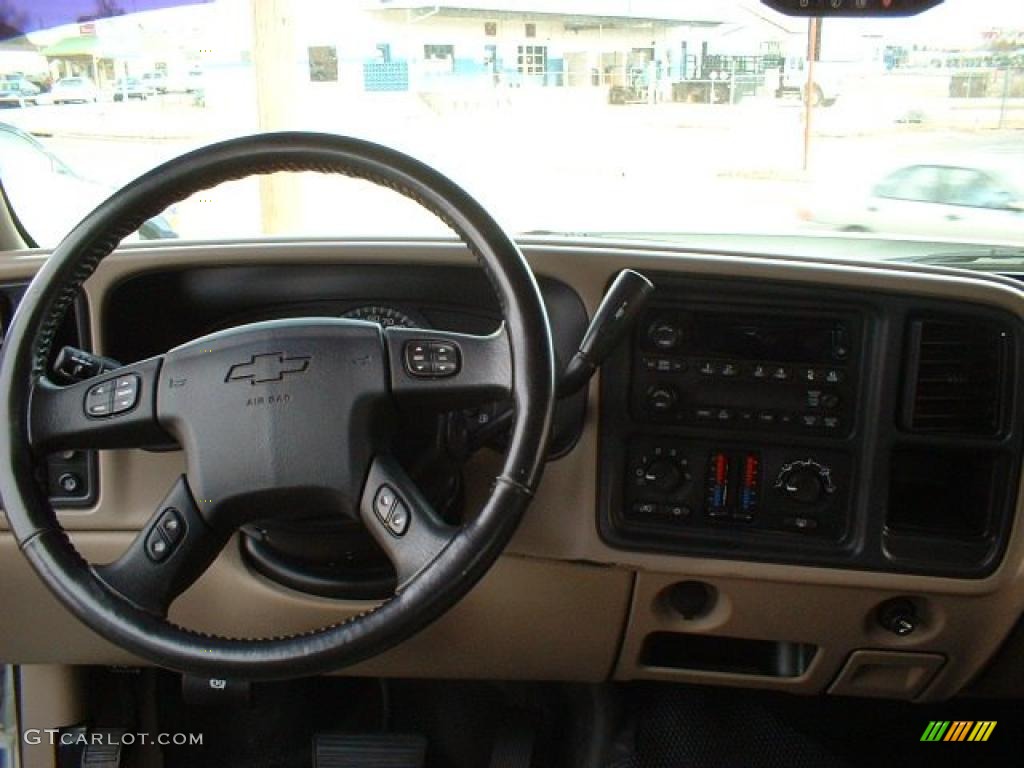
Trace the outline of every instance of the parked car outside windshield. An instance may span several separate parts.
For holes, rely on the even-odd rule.
[[[862,193],[860,200],[853,196],[833,198],[823,195],[803,209],[801,215],[805,220],[830,229],[848,232],[896,232],[923,237],[954,238],[966,230],[983,240],[1013,241],[1024,238],[1024,186],[1005,170],[939,163],[904,166],[890,173]]]
[[[100,201],[109,196],[115,190],[80,175],[31,136],[12,126],[0,122],[0,176],[7,194],[23,203],[18,209],[19,222],[30,237],[38,243],[55,244]],[[164,216],[159,216],[145,222],[132,239],[165,239],[178,237],[169,220],[175,212],[171,211]]]

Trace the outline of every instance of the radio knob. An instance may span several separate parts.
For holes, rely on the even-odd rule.
[[[657,413],[662,414],[671,412],[676,406],[678,399],[678,395],[676,390],[673,386],[665,384],[657,384],[652,386],[647,390],[646,397],[646,403],[649,410],[653,413]]]
[[[785,465],[781,470],[774,487],[793,501],[804,504],[813,504],[821,500],[824,495],[833,493],[835,489],[831,476],[831,470],[815,461],[805,460]]]
[[[678,462],[665,459],[654,459],[645,468],[645,481],[659,491],[668,493],[679,488],[685,478],[682,468]]]
[[[648,337],[654,346],[661,350],[670,350],[676,347],[681,339],[681,333],[678,327],[671,322],[666,320],[657,320],[648,328]]]

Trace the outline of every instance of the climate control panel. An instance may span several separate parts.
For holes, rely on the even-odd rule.
[[[850,476],[850,461],[842,451],[797,449],[779,445],[758,444],[752,445],[639,435],[629,441],[625,468],[626,486],[618,523],[624,531],[683,537],[699,532],[720,530],[794,534],[835,541],[841,539],[848,527],[848,489],[843,479]]]

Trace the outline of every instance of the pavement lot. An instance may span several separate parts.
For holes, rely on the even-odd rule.
[[[1000,104],[986,99],[972,106],[932,97],[924,124],[906,124],[878,114],[879,99],[865,112],[866,94],[851,93],[834,107],[814,111],[811,162],[806,174],[802,169],[803,110],[798,100],[753,99],[734,105],[673,104],[609,106],[599,99],[555,92],[442,101],[396,93],[298,102],[290,127],[348,133],[403,148],[446,172],[473,192],[513,231],[788,230],[800,225],[795,213],[806,200],[829,194],[848,194],[887,169],[917,159],[970,161],[981,156],[991,163],[1024,166],[1024,104],[1011,100],[1000,121]],[[164,160],[218,138],[255,130],[255,115],[244,106],[199,108],[183,95],[146,102],[45,106],[3,112],[0,119],[30,130],[77,171],[113,189]],[[294,193],[301,197],[302,215],[292,234],[403,234],[439,230],[433,221],[410,205],[396,205],[392,193],[367,190],[365,184],[339,179],[303,178]],[[184,237],[251,236],[261,232],[258,185],[250,180],[224,186],[179,205],[177,226]]]

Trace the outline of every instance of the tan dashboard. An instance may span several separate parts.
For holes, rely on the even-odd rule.
[[[571,452],[548,464],[540,490],[510,548],[484,580],[448,615],[404,645],[345,673],[403,676],[601,681],[645,678],[780,689],[809,694],[827,692],[928,700],[948,697],[962,690],[990,660],[1024,611],[1024,498],[1019,487],[1020,466],[1012,466],[1008,534],[996,566],[984,575],[962,578],[920,572],[799,564],[611,545],[599,530],[602,383],[599,376],[591,384],[583,431]],[[1009,280],[946,270],[864,263],[684,253],[638,245],[557,244],[537,241],[523,247],[536,273],[572,286],[592,314],[613,274],[625,267],[681,277],[783,284],[808,290],[837,289],[982,308],[1024,321],[1024,291]],[[454,242],[380,241],[151,246],[127,247],[105,261],[85,286],[94,349],[105,351],[103,312],[109,291],[130,277],[159,270],[228,265],[371,264],[470,265],[473,258]],[[194,628],[234,635],[266,636],[318,626],[364,609],[366,603],[315,598],[277,585],[250,570],[235,547],[228,547],[208,573],[176,603],[172,617]],[[0,608],[7,619],[0,637],[0,658],[12,663],[131,664],[133,660],[86,629],[60,607],[31,572],[9,533],[0,532]],[[114,559],[142,525],[182,467],[180,454],[129,451],[103,453],[98,462],[99,494],[93,507],[61,512],[62,521],[85,556],[96,562]],[[892,598],[912,600],[921,624],[905,636],[886,630],[878,622],[878,607]],[[0,258],[0,284],[30,279],[46,254],[29,252]],[[702,610],[687,618],[671,599],[673,585],[699,581],[712,597]],[[472,485],[491,474],[467,471],[470,498],[486,490]],[[480,467],[496,458],[484,452],[473,459]]]

